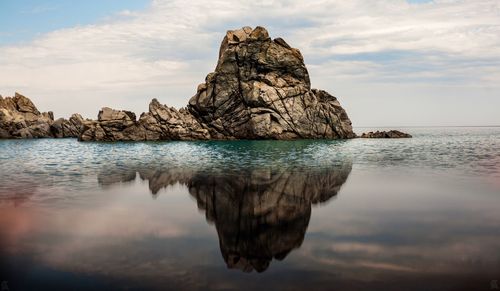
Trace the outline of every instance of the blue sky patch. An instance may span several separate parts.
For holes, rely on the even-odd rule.
[[[0,3],[0,45],[29,41],[39,35],[58,29],[90,24],[94,23],[109,16],[124,10],[138,10],[145,9],[150,4],[150,0],[108,0],[104,1],[100,0],[73,1],[57,0],[43,1],[29,0],[2,0]]]

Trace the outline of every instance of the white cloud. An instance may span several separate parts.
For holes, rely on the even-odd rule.
[[[424,124],[500,123],[500,117],[481,114],[476,120],[460,120],[460,116],[471,110],[471,103],[460,97],[451,105],[448,98],[439,97],[460,92],[473,92],[471,98],[482,98],[500,107],[500,49],[500,2],[493,0],[434,1],[426,4],[409,4],[404,0],[344,1],[275,1],[271,0],[249,1],[208,1],[154,0],[148,9],[141,11],[124,11],[98,24],[58,30],[42,36],[27,44],[0,47],[0,92],[8,96],[17,90],[31,97],[42,110],[54,110],[57,116],[80,112],[93,118],[101,106],[130,109],[138,112],[146,110],[150,99],[157,96],[163,103],[182,107],[195,92],[196,87],[215,66],[219,44],[226,30],[247,25],[262,25],[267,27],[273,37],[282,36],[293,46],[301,49],[311,72],[313,85],[340,93],[341,101],[351,113],[355,125],[367,125],[376,123],[411,124],[423,124],[420,120],[407,119],[398,115],[391,115],[391,111],[425,110],[425,106],[452,107],[454,114],[438,114],[428,117]],[[420,97],[422,86],[427,86],[426,93],[430,103],[412,108],[384,106],[386,119],[370,118],[372,108],[365,107],[361,101],[374,96],[373,87],[379,90],[383,84],[383,90],[376,93],[382,105],[402,92],[401,101]],[[483,102],[477,102],[476,112],[491,112],[480,106]],[[473,88],[480,88],[476,95]]]

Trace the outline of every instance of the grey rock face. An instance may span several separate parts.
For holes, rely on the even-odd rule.
[[[100,113],[97,121],[86,122],[79,140],[187,140],[210,139],[284,139],[323,138],[330,139],[355,137],[348,116],[336,98],[324,91],[311,89],[309,75],[300,51],[291,47],[280,37],[272,41],[266,29],[261,27],[251,28],[244,28],[227,32],[220,47],[219,58],[215,71],[207,75],[205,82],[198,86],[196,95],[191,98],[187,107],[179,110],[161,104],[155,99],[151,102],[148,113],[143,113],[137,121],[132,113],[104,108]]]
[[[259,27],[253,29],[247,27],[238,30],[228,31],[221,45],[218,63],[214,73],[208,75],[205,83],[199,86],[197,93],[189,102],[188,110],[208,126],[211,136],[218,138],[285,139],[312,138],[349,138],[354,137],[349,119],[336,98],[323,91],[311,90],[309,75],[299,50],[292,48],[282,39],[271,40],[266,29]]]
[[[363,133],[360,138],[409,138],[413,137],[409,134],[396,130],[392,130],[388,131],[380,131]]]
[[[37,138],[60,137],[78,137],[83,128],[83,119],[79,114],[75,114],[68,120],[61,118],[55,121],[52,111],[40,113],[36,107],[30,99],[16,92],[14,97],[8,97],[4,98],[0,96],[0,138],[8,139],[9,138]]]

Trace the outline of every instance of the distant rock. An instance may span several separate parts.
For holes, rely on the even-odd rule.
[[[363,138],[409,138],[413,137],[409,134],[396,130],[391,130],[389,131],[380,131],[363,133],[360,137]]]
[[[131,112],[102,108],[97,121],[86,122],[80,139],[84,141],[97,140],[115,141],[120,140],[182,140],[233,139],[342,139],[355,137],[349,118],[337,98],[322,90],[311,89],[309,75],[300,51],[291,47],[281,38],[272,40],[264,27],[244,28],[227,32],[220,47],[219,58],[215,71],[207,75],[205,82],[198,86],[196,95],[191,98],[187,107],[179,110],[161,104],[155,99],[151,102],[148,112],[141,115],[137,121]]]
[[[0,96],[0,138],[4,139],[15,138],[37,138],[60,137],[78,137],[83,127],[83,118],[77,114],[73,115],[70,120],[60,119],[54,121],[54,116],[52,112],[40,113],[36,107],[30,99],[16,92],[14,97],[4,97]]]

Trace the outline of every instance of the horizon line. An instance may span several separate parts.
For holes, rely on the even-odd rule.
[[[353,126],[353,128],[392,128],[396,127],[403,128],[425,128],[434,127],[438,128],[449,127],[455,127],[459,128],[468,127],[500,127],[500,125],[427,125],[407,126],[400,126],[394,125],[396,126]]]

